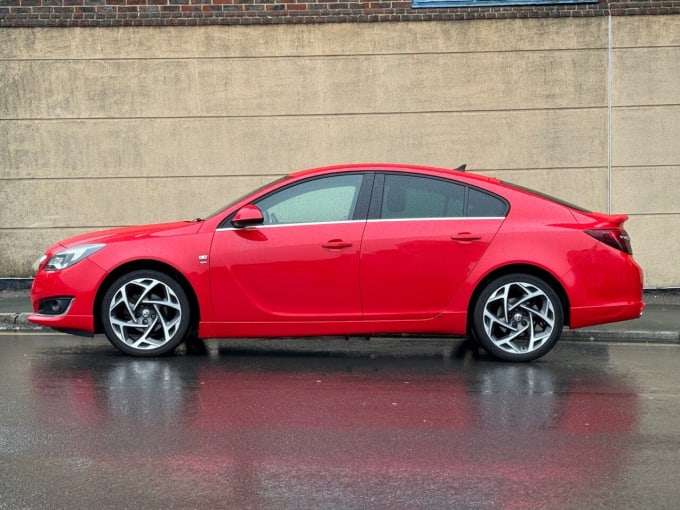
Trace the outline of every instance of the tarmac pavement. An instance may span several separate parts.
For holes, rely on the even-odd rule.
[[[572,330],[565,330],[562,335],[563,339],[591,341],[612,341],[654,343],[669,343],[680,344],[680,289],[646,291],[644,297],[646,308],[641,318],[634,320]],[[30,291],[26,289],[12,289],[10,290],[0,290],[0,331],[39,331],[45,328],[31,324],[26,318],[32,311],[30,299]]]

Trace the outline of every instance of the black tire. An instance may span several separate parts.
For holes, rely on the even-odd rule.
[[[175,279],[162,272],[150,270],[137,270],[124,275],[113,282],[104,295],[101,308],[101,317],[105,335],[114,346],[126,354],[145,357],[162,355],[171,352],[181,344],[187,334],[190,324],[190,305],[185,291]]]
[[[508,361],[531,361],[544,355],[552,349],[559,338],[563,329],[564,317],[562,302],[553,288],[542,279],[526,274],[510,274],[495,279],[485,286],[475,302],[472,314],[472,330],[475,337],[484,349],[496,358]]]

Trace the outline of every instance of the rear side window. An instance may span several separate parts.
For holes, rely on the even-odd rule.
[[[441,180],[405,175],[386,175],[384,187],[381,218],[386,219],[456,217],[463,217],[465,196],[465,187],[458,184]]]
[[[413,175],[385,174],[380,216],[381,219],[449,218],[468,217],[504,217],[507,213],[508,207],[505,201],[489,193],[458,183],[441,179]]]
[[[467,212],[466,216],[471,217],[504,217],[507,213],[507,206],[504,201],[495,196],[473,188],[468,188]]]

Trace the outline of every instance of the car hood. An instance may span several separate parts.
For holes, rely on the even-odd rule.
[[[148,237],[164,236],[187,235],[192,234],[197,232],[204,223],[201,221],[183,221],[177,222],[154,224],[115,228],[92,232],[68,238],[60,241],[58,245],[66,248],[84,244],[97,243],[103,243],[107,244],[126,241]]]

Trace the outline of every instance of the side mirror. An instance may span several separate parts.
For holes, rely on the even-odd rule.
[[[254,205],[246,205],[237,211],[231,222],[234,227],[241,228],[263,224],[264,219],[261,209]]]

